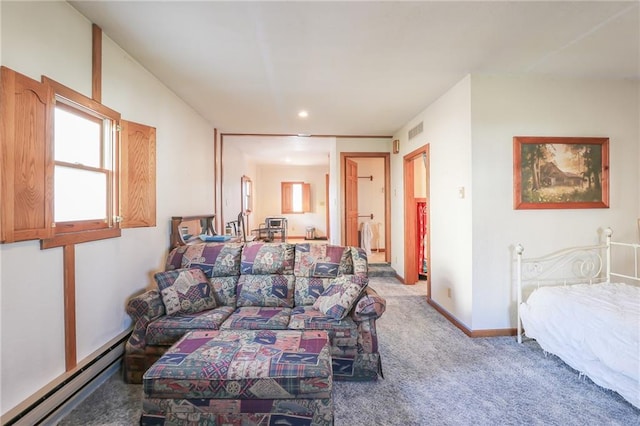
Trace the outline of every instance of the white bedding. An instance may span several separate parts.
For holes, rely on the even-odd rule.
[[[521,306],[521,317],[525,333],[529,337],[534,338],[545,351],[555,354],[573,368],[585,374],[600,386],[616,391],[633,405],[640,408],[640,287],[617,283],[604,283],[600,284],[581,284],[566,286],[543,287],[535,290]]]

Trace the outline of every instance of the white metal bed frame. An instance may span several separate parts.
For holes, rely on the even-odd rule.
[[[568,285],[582,283],[592,283],[611,282],[611,277],[625,278],[640,286],[640,279],[638,261],[638,253],[640,249],[640,244],[615,242],[612,241],[612,230],[608,228],[604,231],[606,238],[605,244],[567,248],[541,257],[528,259],[523,258],[524,248],[521,244],[516,245],[517,293],[517,342],[522,344],[522,326],[520,309],[523,299],[523,292],[531,287],[536,288],[547,285]],[[613,246],[628,247],[633,249],[634,269],[634,275],[628,275],[611,271],[611,250]]]

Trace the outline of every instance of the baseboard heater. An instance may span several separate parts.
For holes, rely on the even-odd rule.
[[[3,415],[1,425],[14,425],[19,426],[40,424],[57,411],[61,410],[64,405],[87,386],[102,373],[121,360],[124,353],[124,346],[126,341],[131,333],[130,329],[120,334],[87,357],[72,370],[63,374],[17,406]]]

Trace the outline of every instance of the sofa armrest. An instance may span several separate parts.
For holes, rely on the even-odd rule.
[[[158,290],[150,290],[146,292],[130,299],[127,304],[126,311],[131,317],[133,321],[133,331],[126,345],[128,353],[144,352],[146,344],[146,332],[148,324],[153,320],[165,314],[165,308]]]
[[[367,286],[352,312],[352,318],[358,322],[366,320],[379,318],[386,310],[386,301],[371,287]]]

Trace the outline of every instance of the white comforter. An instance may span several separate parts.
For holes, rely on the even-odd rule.
[[[520,311],[523,325],[526,335],[536,340],[544,350],[558,356],[573,368],[585,374],[600,386],[616,391],[633,405],[640,408],[640,287],[617,283],[602,283],[540,288],[534,291],[522,305]]]

